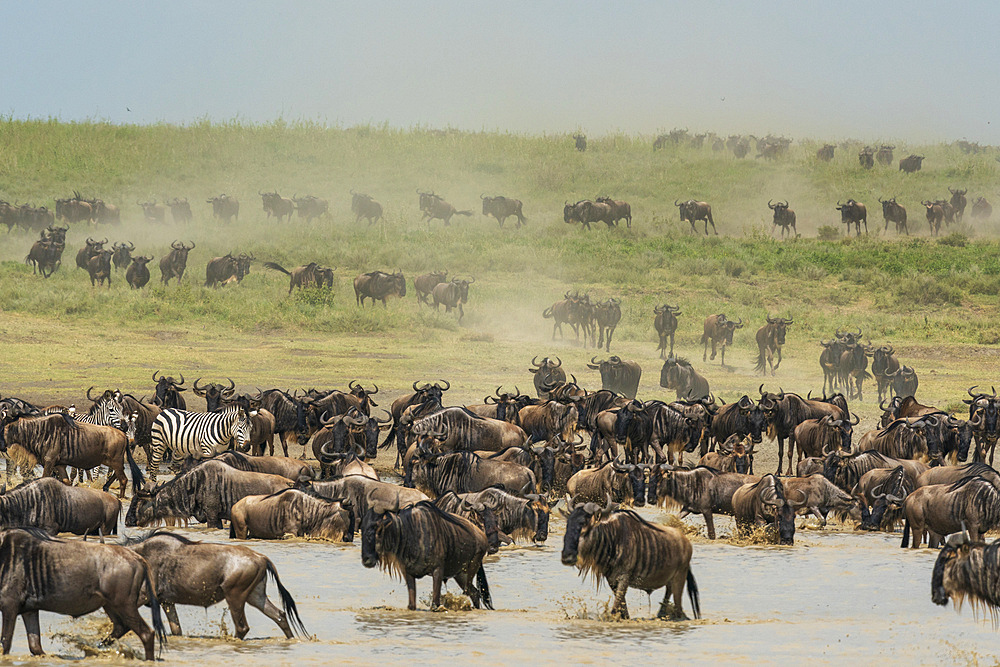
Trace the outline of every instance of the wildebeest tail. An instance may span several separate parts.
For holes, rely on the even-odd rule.
[[[481,564],[476,577],[476,583],[480,598],[484,607],[489,610],[494,610],[490,591],[484,568]]]
[[[904,526],[901,545],[901,548],[906,548],[909,546],[910,528],[910,524],[908,518],[904,520]]]
[[[765,351],[764,347],[760,347],[758,356],[755,367],[755,372],[764,372],[765,366]]]
[[[166,629],[163,623],[160,604],[156,596],[155,588],[151,577],[149,564],[143,559],[142,561],[144,584],[147,588],[153,629],[160,646],[161,652],[163,646],[167,641]]]
[[[282,272],[283,273],[290,276],[291,273],[278,264],[273,262],[265,262],[263,266],[267,268]]]
[[[230,529],[229,538],[232,539],[236,539],[235,522],[231,520],[230,521]]]
[[[553,309],[550,307],[543,311],[543,318],[549,318],[553,317]]]
[[[267,572],[272,576],[281,598],[283,609],[293,631],[297,631],[301,636],[308,636],[308,633],[303,624],[297,610],[296,603],[287,589],[282,585],[276,569],[270,559],[267,559]]]
[[[474,212],[470,210],[463,210],[459,211],[456,211],[455,215],[467,216],[471,216],[474,215]]]
[[[687,585],[689,597],[691,603],[693,615],[697,619],[701,617],[699,590],[693,573],[689,568],[687,575]],[[680,605],[680,601],[678,600],[674,603],[679,607]]]
[[[127,443],[125,450],[127,460],[132,477],[133,489],[133,495],[135,495],[135,491],[143,486],[145,481],[142,473],[134,459],[132,452],[134,445],[130,446]]]

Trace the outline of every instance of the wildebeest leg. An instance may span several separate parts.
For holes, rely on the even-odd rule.
[[[10,653],[17,616],[16,609],[12,608],[5,608],[2,613],[2,639],[0,643],[2,643],[2,653],[5,655]]]
[[[154,645],[154,634],[152,630],[139,613],[138,608],[126,602],[127,607],[118,609],[114,616],[109,607],[105,606],[105,611],[110,615],[117,626],[120,622],[125,629],[114,639],[121,637],[131,629],[139,637],[143,644],[145,652],[145,660],[155,660]]]
[[[41,643],[38,610],[33,611],[24,611],[22,614],[22,619],[25,627],[29,649],[32,655],[44,655]],[[7,652],[5,644],[5,653]]]
[[[614,603],[611,612],[613,615],[617,615],[622,619],[629,619],[629,614],[625,597],[628,589],[628,579],[627,575],[622,575],[617,583],[614,587],[615,592]]]
[[[714,518],[712,512],[708,510],[708,512],[703,513],[703,517],[706,523],[707,532],[709,539],[716,540],[716,535],[714,523]]]
[[[989,464],[992,468],[994,457],[996,444],[996,440],[994,438],[989,444],[989,449],[990,453],[989,458]]]
[[[725,362],[724,359],[726,347],[726,343],[723,343],[720,350],[721,355],[721,359],[720,362],[721,366],[725,366]],[[713,357],[714,359],[714,355],[713,353]]]
[[[772,365],[772,376],[774,375],[774,371],[779,367],[782,360],[782,350],[780,346],[775,348],[774,352],[776,353],[777,359],[777,363]]]
[[[293,638],[293,633],[290,627],[285,613],[271,602],[266,595],[266,584],[263,578],[252,591],[247,599],[247,603],[260,611],[266,616],[274,621],[289,639]]]
[[[416,610],[417,595],[416,584],[416,579],[407,573],[404,577],[408,592],[408,610]]]
[[[182,631],[175,605],[171,603],[161,603],[161,606],[167,618],[171,630],[171,634],[177,636],[182,635]]]
[[[246,596],[235,595],[226,599],[229,606],[232,619],[235,626],[235,634],[237,638],[242,640],[249,631],[249,625],[246,618],[245,606]]]
[[[435,569],[432,574],[432,610],[437,610],[441,605],[441,592],[442,586],[445,581],[443,565]]]

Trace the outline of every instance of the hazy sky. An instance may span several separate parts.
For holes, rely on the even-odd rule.
[[[204,2],[7,2],[0,6],[0,113],[23,117],[186,123],[197,119],[266,121],[281,117],[347,125],[362,123],[538,132],[584,131],[596,135],[615,130],[649,133],[678,126],[724,133],[740,131],[820,138],[966,139],[1000,144],[1000,4],[993,2],[929,2],[813,1],[716,3],[705,0],[662,2],[256,2],[244,0]]]

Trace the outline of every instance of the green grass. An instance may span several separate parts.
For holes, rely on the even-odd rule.
[[[34,238],[16,230],[0,245],[0,324],[9,353],[0,394],[19,389],[75,396],[92,383],[142,387],[155,367],[207,375],[230,375],[243,384],[339,386],[358,376],[401,390],[418,377],[441,376],[459,380],[456,395],[475,399],[500,382],[530,386],[525,364],[534,354],[556,352],[591,386],[599,380],[582,365],[595,352],[551,339],[551,324],[540,312],[570,288],[624,299],[615,350],[644,364],[644,391],[660,394],[651,309],[663,301],[682,306],[678,351],[696,358],[704,316],[721,311],[747,321],[727,359],[734,368],[707,367],[712,385],[731,393],[757,387],[751,371],[756,349],[752,335],[768,313],[795,317],[779,378],[787,389],[819,388],[817,339],[830,337],[835,329],[861,326],[874,342],[888,341],[921,372],[921,387],[948,403],[960,386],[981,382],[996,370],[1000,249],[994,222],[959,225],[937,240],[928,237],[919,200],[946,196],[950,185],[996,202],[999,166],[992,153],[970,156],[949,145],[896,147],[896,158],[915,152],[926,155],[923,171],[908,176],[892,168],[858,169],[855,146],[840,149],[830,165],[814,159],[820,141],[796,143],[786,158],[771,162],[678,146],[653,153],[652,138],[621,135],[591,138],[587,153],[576,153],[569,137],[400,130],[384,127],[330,128],[304,123],[127,126],[0,120],[0,199],[46,204],[75,190],[121,205],[125,222],[119,229],[73,225],[61,270],[45,281],[22,263]],[[409,277],[437,268],[476,278],[464,321],[417,305],[411,291],[403,301],[361,310],[355,306],[351,280],[361,271],[398,268]],[[150,288],[132,292],[117,273],[112,289],[94,289],[73,258],[87,236],[133,241],[140,253],[155,255]],[[634,227],[586,232],[562,222],[562,203],[603,194],[631,201]],[[278,225],[265,219],[256,191],[275,189],[285,195],[311,193],[331,200],[331,219]],[[287,293],[287,276],[261,268],[266,259],[289,268],[314,260],[337,268],[334,292]],[[259,260],[243,284],[219,289],[201,288],[208,259],[233,251],[253,252]],[[820,227],[842,228],[834,203],[849,196],[868,203],[871,237],[815,239]],[[196,217],[188,227],[147,225],[135,201],[188,196]],[[530,222],[522,230],[504,229],[478,215],[482,192],[520,197]],[[693,235],[678,221],[673,199],[690,197],[711,201],[721,237]],[[431,188],[476,216],[455,219],[451,227],[421,222],[414,191]],[[175,238],[197,242],[182,286],[160,287],[157,262]],[[896,195],[909,209],[913,238],[883,235],[878,195]],[[771,238],[768,198],[788,199],[798,214],[801,238],[785,241]],[[386,221],[372,227],[355,223],[349,209],[351,188],[373,194],[385,207]],[[240,222],[226,228],[210,218],[206,197],[227,191],[241,200]]]

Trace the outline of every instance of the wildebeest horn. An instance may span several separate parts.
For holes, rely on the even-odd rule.
[[[184,384],[185,383],[183,374],[181,372],[180,375],[180,381],[175,383],[175,384],[179,386]]]
[[[157,381],[157,375],[159,372],[158,370],[153,372],[152,379],[153,381]]]
[[[440,382],[436,383],[435,382],[435,387],[442,390],[442,391],[446,391],[450,389],[450,384],[451,383],[444,379],[440,380]],[[442,387],[439,384],[443,382],[446,386]]]
[[[537,363],[537,355],[535,355],[532,360],[531,363],[532,366],[540,367],[540,364]]]
[[[860,419],[855,413],[851,413],[851,415],[854,419],[855,420],[849,422],[853,427],[853,425],[857,425],[860,423]]]
[[[91,391],[92,391],[94,387],[92,386],[87,390],[86,395],[86,397],[92,402],[96,402],[97,399],[93,399],[91,396]]]
[[[229,380],[230,386],[228,389],[224,389],[222,392],[223,395],[231,396],[235,389],[235,384],[231,378],[226,378]]]
[[[555,358],[558,363],[557,362],[556,367],[561,367],[562,363],[561,359],[557,356]]]
[[[203,387],[199,387],[199,382],[202,377],[198,377],[194,382],[193,388],[194,392],[200,396],[202,396],[205,390]]]
[[[974,389],[979,385],[973,385],[967,389],[967,392],[969,396],[976,399],[977,395],[972,393],[972,389]]]

